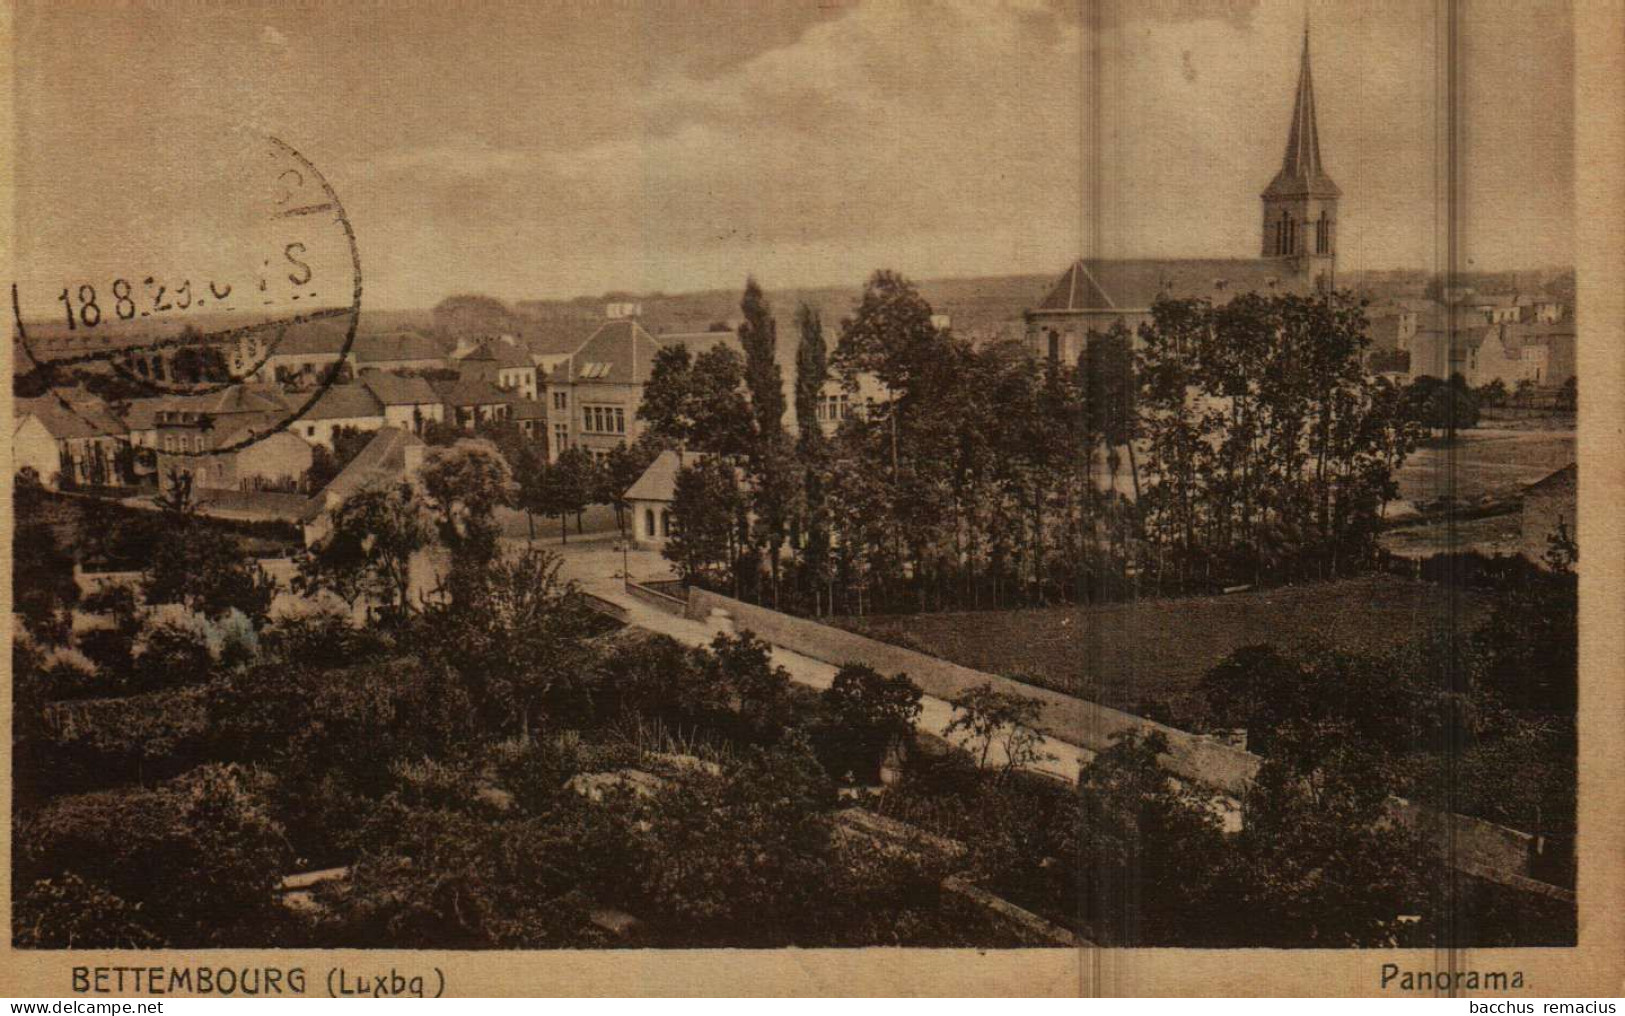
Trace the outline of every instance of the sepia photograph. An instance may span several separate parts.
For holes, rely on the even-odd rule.
[[[1369,951],[1372,992],[1517,992],[1519,963],[1466,963],[1461,950],[1575,949],[1591,891],[1580,802],[1582,545],[1581,346],[1619,348],[1619,325],[1586,316],[1577,156],[1577,0],[1035,0],[1020,2],[189,3],[15,0],[11,13],[10,956],[162,950],[973,950],[973,954],[1153,950]],[[172,958],[118,992],[282,993],[279,965],[212,967]]]

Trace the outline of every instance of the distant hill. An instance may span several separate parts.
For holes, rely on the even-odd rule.
[[[950,315],[955,332],[983,341],[1022,336],[1022,313],[1042,299],[1055,279],[1048,275],[1016,275],[978,278],[925,280],[917,283],[921,293],[937,313]],[[738,289],[674,294],[641,294],[615,293],[564,300],[532,300],[516,302],[515,309],[521,316],[548,321],[579,320],[586,322],[602,320],[606,303],[633,302],[641,304],[641,320],[652,332],[702,332],[714,323],[737,324],[740,318],[739,305],[743,282]],[[780,322],[781,345],[789,336],[797,306],[805,302],[819,311],[829,336],[836,336],[841,319],[850,315],[862,292],[861,285],[846,287],[767,289],[767,295]]]

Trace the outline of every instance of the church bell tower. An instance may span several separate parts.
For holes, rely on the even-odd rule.
[[[1262,257],[1286,260],[1288,274],[1309,279],[1316,290],[1329,291],[1333,285],[1335,273],[1337,208],[1340,190],[1322,168],[1310,59],[1309,32],[1305,26],[1298,84],[1282,167],[1263,194]]]

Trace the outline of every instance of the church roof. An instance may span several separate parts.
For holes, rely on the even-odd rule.
[[[1159,299],[1204,298],[1221,305],[1240,293],[1305,292],[1308,280],[1300,273],[1293,273],[1278,259],[1231,259],[1080,259],[1069,266],[1034,312],[1074,312],[1104,310],[1147,310]]]
[[[1308,31],[1305,27],[1298,85],[1282,167],[1264,193],[1265,197],[1310,196],[1332,198],[1340,196],[1340,190],[1325,172],[1322,165],[1310,59]]]

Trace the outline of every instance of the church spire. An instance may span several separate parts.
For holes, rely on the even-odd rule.
[[[1305,196],[1338,197],[1340,192],[1322,167],[1311,65],[1309,28],[1306,14],[1297,89],[1282,167],[1266,191],[1265,197]]]

